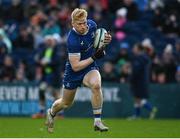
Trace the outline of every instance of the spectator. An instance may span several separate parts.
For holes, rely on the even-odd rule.
[[[22,71],[18,71],[17,69],[14,81],[16,83],[27,83],[28,81],[26,77],[25,77],[23,72]]]
[[[143,12],[144,11],[148,10],[148,0],[135,0],[135,1],[137,5],[139,10]]]
[[[0,74],[1,80],[1,81],[8,82],[12,82],[15,78],[15,71],[16,71],[13,61],[12,57],[10,55],[6,55],[3,62],[3,66],[1,70],[1,76]]]
[[[160,7],[164,7],[164,3],[163,0],[152,0],[149,2],[150,8],[150,9],[154,10]]]
[[[123,8],[117,10],[116,14],[116,18],[114,23],[114,27],[115,35],[116,39],[120,41],[124,39],[126,36],[126,35],[123,28],[127,21],[126,14],[127,16],[127,9],[123,7]]]
[[[173,55],[172,45],[168,44],[164,50],[163,52],[162,59],[163,66],[165,70],[166,78],[166,83],[175,82],[175,78],[176,66],[175,59]]]
[[[121,6],[122,8],[123,2],[124,1],[117,0],[109,0],[109,10],[112,14],[113,15]]]
[[[43,27],[46,22],[47,22],[48,19],[47,15],[41,10],[39,10],[33,15],[32,16],[30,19],[30,22],[31,26],[35,27],[33,26],[39,26]]]
[[[128,12],[127,13],[127,19],[131,21],[137,20],[138,14],[138,9],[137,5],[134,0],[123,0],[123,7],[126,7]]]
[[[29,71],[30,73],[28,66],[27,68],[27,63],[25,61],[21,61],[18,63],[18,67],[17,68],[15,77],[14,82],[18,83],[17,82],[19,83],[28,82],[28,75],[30,74]]]
[[[8,54],[8,49],[2,38],[1,34],[0,36],[0,67],[2,65],[5,55]]]
[[[23,22],[25,18],[24,15],[24,11],[23,6],[21,0],[12,0],[12,4],[10,8],[11,12],[9,12],[9,18],[10,22],[12,19],[14,22],[18,22],[19,23]]]
[[[39,92],[39,105],[40,111],[32,116],[32,118],[41,118],[45,117],[46,104],[45,103],[45,93],[47,90],[51,93],[54,98],[55,99],[59,98],[59,93],[58,88],[60,88],[60,79],[59,81],[60,75],[60,66],[59,62],[60,58],[59,51],[56,40],[54,39],[52,35],[49,35],[45,37],[45,43],[43,49],[40,53],[37,54],[36,60],[38,65],[36,71],[37,75],[36,79],[38,79],[39,83],[39,87],[40,91]]]
[[[156,55],[153,59],[152,63],[151,74],[151,81],[154,83],[165,83],[166,82],[166,78],[167,78],[165,73],[165,69],[163,64],[160,58]]]
[[[161,8],[157,8],[154,10],[154,14],[153,21],[152,21],[154,26],[160,31],[163,31],[163,27],[165,20],[165,16],[163,14],[163,10]]]
[[[129,82],[129,78],[131,70],[130,64],[131,63],[127,62],[125,64],[124,63],[120,69],[119,78],[119,82],[122,83],[128,83]]]
[[[102,80],[108,82],[117,82],[118,80],[118,78],[116,77],[118,77],[115,71],[114,66],[110,61],[108,61],[104,63],[103,66],[101,74],[102,72],[101,76],[102,74]]]
[[[177,36],[177,35],[180,31],[179,26],[180,28],[180,25],[177,18],[179,18],[174,14],[173,13],[171,14],[166,16],[163,28],[164,34],[165,32],[168,36],[172,37],[170,36]]]
[[[42,34],[43,36],[57,34],[61,34],[61,28],[56,24],[55,20],[50,18],[45,25],[45,26],[42,31]]]
[[[31,0],[26,2],[25,12],[25,16],[29,19],[34,15],[38,12],[37,11],[41,9],[41,6],[38,2],[38,0]]]
[[[12,49],[12,45],[11,41],[8,37],[6,33],[2,27],[0,27],[0,33],[1,39],[5,44],[7,47],[8,53],[11,53]]]
[[[33,50],[34,48],[34,39],[32,33],[28,31],[28,27],[22,25],[20,28],[20,33],[18,37],[17,36],[17,40],[16,38],[13,43],[15,48],[15,49],[20,48],[20,49]]]
[[[33,44],[35,49],[39,48],[37,47],[40,46],[40,44],[42,44],[44,39],[41,33],[41,27],[37,25],[38,26],[33,26],[32,29],[32,33],[34,40],[34,44]]]
[[[129,59],[129,54],[128,50],[129,46],[128,43],[124,42],[120,44],[118,50],[119,48],[117,55],[114,57],[113,62],[114,63],[118,65],[119,65],[123,62],[125,61],[125,62],[129,61],[130,57]]]
[[[145,49],[148,55],[152,58],[155,56],[154,46],[153,46],[150,38],[146,38],[142,41],[142,45]]]

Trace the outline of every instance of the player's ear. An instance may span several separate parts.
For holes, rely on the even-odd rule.
[[[74,23],[75,22],[71,21],[72,26],[74,27]]]

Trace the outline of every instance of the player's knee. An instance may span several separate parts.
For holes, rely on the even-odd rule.
[[[91,88],[94,89],[98,90],[101,89],[101,83],[99,82],[94,82],[91,84]]]

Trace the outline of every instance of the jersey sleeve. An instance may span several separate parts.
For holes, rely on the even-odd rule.
[[[74,55],[80,55],[80,46],[78,44],[77,39],[76,39],[72,36],[71,35],[68,37],[67,46],[68,54],[69,56]]]
[[[88,18],[88,22],[89,26],[90,26],[96,30],[97,29],[97,25],[93,20],[89,19]]]

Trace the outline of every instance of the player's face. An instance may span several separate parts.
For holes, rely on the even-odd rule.
[[[73,26],[76,30],[78,32],[81,34],[85,34],[83,33],[87,32],[88,27],[87,24],[87,19],[83,19],[85,20],[80,20],[73,23]]]

